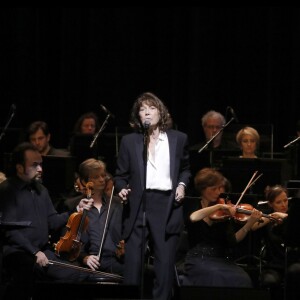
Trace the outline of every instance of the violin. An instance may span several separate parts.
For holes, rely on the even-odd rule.
[[[225,210],[218,210],[209,216],[210,219],[214,221],[223,221],[228,220],[232,218],[237,222],[242,224],[247,222],[254,208],[251,204],[244,203],[237,205],[232,204],[230,200],[227,200],[226,203],[224,199],[220,198],[217,202],[216,204],[225,204],[236,208],[236,213],[232,216],[229,211]],[[270,221],[279,223],[281,219],[277,219],[273,217],[263,213],[262,216],[263,217],[270,219]]]
[[[261,174],[256,177],[258,171],[255,171],[247,185],[241,195],[236,204],[232,204],[230,200],[229,201],[228,199],[226,204],[236,209],[235,212],[234,216],[231,215],[229,211],[223,210],[218,210],[209,216],[210,219],[216,221],[222,221],[227,220],[231,218],[234,218],[237,222],[242,223],[243,223],[247,222],[253,210],[254,209],[252,205],[248,204],[239,204],[246,191],[264,174]],[[277,219],[271,216],[264,214],[261,216],[269,219],[274,222],[280,222],[280,219]],[[216,204],[225,204],[225,200],[220,198]]]
[[[82,212],[78,212],[71,214],[69,218],[66,226],[67,230],[66,234],[62,237],[60,239],[55,245],[55,254],[58,256],[64,256],[71,262],[76,260],[79,256],[82,244],[81,239],[81,235],[86,229],[88,225],[87,211],[85,208]],[[86,185],[86,195],[87,199],[91,199],[91,193],[93,186],[93,182],[88,182]]]

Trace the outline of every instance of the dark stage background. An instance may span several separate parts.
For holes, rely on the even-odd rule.
[[[241,124],[274,124],[274,151],[281,152],[284,146],[295,134],[296,121],[300,118],[298,109],[300,93],[299,85],[300,41],[300,8],[290,7],[176,7],[160,8],[122,7],[104,8],[2,8],[0,14],[1,41],[0,54],[0,94],[1,100],[0,127],[5,126],[12,104],[16,104],[16,113],[9,128],[24,128],[37,119],[45,120],[50,125],[53,146],[67,147],[71,131],[76,120],[83,112],[95,111],[102,122],[106,115],[100,108],[100,104],[104,105],[117,117],[110,120],[104,134],[114,133],[116,125],[120,131],[127,126],[131,105],[138,95],[146,91],[152,91],[165,101],[178,128],[189,135],[191,145],[202,140],[201,116],[209,109],[216,109],[225,115],[227,106],[233,107]],[[8,131],[0,143],[0,147],[4,148],[12,133]]]

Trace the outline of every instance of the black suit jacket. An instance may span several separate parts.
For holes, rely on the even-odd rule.
[[[124,188],[130,188],[131,192],[128,198],[128,201],[123,210],[124,214],[124,229],[123,233],[125,240],[130,234],[137,216],[143,195],[145,179],[143,153],[144,147],[143,134],[139,133],[133,133],[123,137],[121,142],[119,154],[117,162],[117,167],[116,174],[114,178],[115,189],[117,193]],[[172,192],[170,196],[164,222],[166,233],[172,234],[179,233],[183,225],[182,218],[182,207],[175,202],[175,192],[179,182],[182,182],[188,185],[190,177],[189,155],[188,146],[188,139],[187,135],[181,132],[170,129],[166,131],[169,143],[170,155],[170,172],[172,183]]]

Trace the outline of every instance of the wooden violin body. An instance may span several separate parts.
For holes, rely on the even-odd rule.
[[[230,219],[231,217],[232,219],[231,213],[230,215],[229,211],[226,211],[219,209],[209,216],[210,219],[214,221],[225,221]],[[226,201],[223,198],[219,198],[215,204],[229,204],[224,202]]]
[[[234,219],[237,223],[241,223],[242,224],[247,222],[254,208],[252,205],[245,203],[240,204],[236,205],[232,204],[230,200],[226,200],[226,204],[232,207],[235,207],[236,211],[237,212],[233,215],[232,215],[228,212],[230,211],[218,210],[209,216],[211,220],[216,221],[225,221],[230,219]],[[262,214],[262,218],[263,217],[267,218],[274,222],[278,223],[281,221],[272,217],[266,214]],[[217,203],[215,204],[225,204],[225,200],[223,199],[218,199]]]
[[[88,225],[88,218],[83,217],[83,212],[77,212],[79,213],[74,213],[70,215],[68,222],[66,226],[67,230],[66,234],[62,237],[60,239],[55,246],[55,255],[60,256],[66,257],[70,261],[75,261],[79,256],[82,244],[78,235],[79,230],[85,231]],[[82,230],[78,228],[83,224]],[[83,223],[80,222],[84,219]]]
[[[81,239],[81,235],[86,229],[88,225],[87,210],[85,209],[81,212],[77,212],[72,214],[69,218],[66,226],[67,230],[66,234],[61,238],[55,246],[55,254],[58,256],[62,256],[66,258],[70,261],[75,261],[78,257],[80,253],[82,244]],[[86,185],[87,195],[87,199],[91,198],[91,190],[93,186],[93,182],[88,182]]]
[[[217,203],[216,204],[227,204],[230,208],[231,207],[235,208],[235,212],[234,215],[231,215],[229,210],[218,210],[209,216],[211,220],[218,221],[222,221],[227,220],[231,218],[234,218],[236,222],[242,223],[246,223],[251,215],[253,211],[254,207],[252,205],[248,204],[239,204],[247,189],[257,181],[262,175],[262,174],[255,178],[255,175],[256,177],[258,171],[255,171],[251,178],[249,182],[242,193],[236,204],[232,204],[230,200],[227,200],[226,203],[224,199],[218,199]],[[277,222],[282,222],[278,219],[276,219],[271,216],[264,214],[261,216],[270,219],[270,221]]]

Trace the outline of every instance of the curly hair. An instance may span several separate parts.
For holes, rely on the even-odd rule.
[[[155,95],[154,94],[149,92],[145,92],[139,96],[133,105],[132,109],[131,110],[130,122],[129,123],[132,128],[137,131],[142,131],[142,125],[140,120],[139,113],[140,108],[144,103],[150,106],[154,106],[158,109],[160,117],[159,121],[158,126],[161,131],[165,131],[167,129],[171,128],[173,125],[172,119],[165,104]]]

